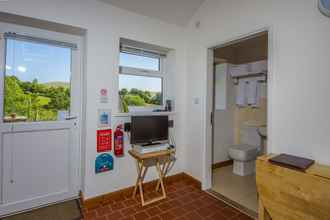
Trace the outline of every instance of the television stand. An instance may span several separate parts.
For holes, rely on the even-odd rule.
[[[129,154],[136,160],[137,170],[138,170],[138,174],[136,182],[133,193],[133,198],[135,198],[138,188],[139,190],[142,207],[158,201],[162,200],[166,198],[165,184],[164,179],[170,168],[171,163],[175,163],[170,157],[176,153],[172,150],[166,150],[150,153],[144,154],[140,154],[134,150],[128,150]],[[144,179],[149,166],[146,162],[150,160],[156,160],[156,168],[158,175],[158,179],[157,184],[155,190],[158,193],[161,188],[162,195],[153,199],[146,201],[144,197],[143,184]]]

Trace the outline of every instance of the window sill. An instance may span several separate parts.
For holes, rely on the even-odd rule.
[[[122,117],[139,116],[150,116],[157,115],[155,116],[160,115],[175,115],[175,112],[131,112],[127,113],[115,113],[114,112],[113,117]]]

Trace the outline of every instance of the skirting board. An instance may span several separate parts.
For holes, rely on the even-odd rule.
[[[81,205],[85,208],[90,209],[95,208],[101,205],[109,203],[111,201],[117,201],[127,197],[131,196],[134,188],[134,186],[133,186],[112,192],[88,199],[85,200],[82,191],[80,194],[80,199]],[[164,179],[166,184],[168,184],[179,181],[186,181],[198,187],[199,188],[201,188],[201,182],[198,180],[187,174],[182,172],[174,175],[169,176]],[[150,189],[154,187],[158,180],[154,180],[149,182],[144,183],[144,188],[146,189]]]
[[[233,160],[226,160],[228,161],[219,162],[212,165],[212,169],[215,169],[223,167],[232,165],[233,164]]]

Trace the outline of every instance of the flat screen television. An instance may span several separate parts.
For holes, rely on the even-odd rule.
[[[130,139],[131,144],[150,144],[159,141],[163,141],[168,140],[168,116],[132,116],[131,119],[131,129],[130,127],[131,135],[131,141]]]

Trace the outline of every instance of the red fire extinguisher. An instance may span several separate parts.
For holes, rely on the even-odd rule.
[[[118,125],[114,133],[114,153],[117,157],[119,156],[123,156],[124,152],[124,136],[123,127],[122,125]]]

